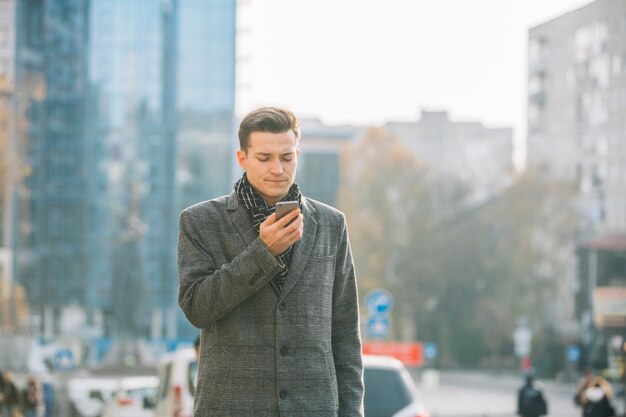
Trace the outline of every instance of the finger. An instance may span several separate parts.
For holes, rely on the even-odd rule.
[[[260,231],[269,227],[276,223],[276,215],[273,213],[272,212],[259,226],[259,231]]]
[[[292,231],[298,228],[303,222],[303,216],[304,215],[300,214],[298,215],[293,217],[293,219],[288,220],[288,222],[284,227],[287,231]]]
[[[303,217],[298,217],[292,221],[289,225],[284,228],[285,234],[289,239],[293,239],[298,240],[302,237],[303,233]]]
[[[271,213],[260,225],[260,227],[263,228],[271,225],[275,223],[276,223],[276,217],[275,213]]]
[[[277,223],[283,226],[285,226],[293,221],[301,212],[299,208],[298,208],[289,212],[282,217],[277,221]]]

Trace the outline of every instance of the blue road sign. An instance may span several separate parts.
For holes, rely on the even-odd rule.
[[[580,360],[581,354],[581,350],[579,346],[576,345],[572,345],[567,348],[566,355],[568,362],[572,363],[576,363]]]
[[[424,355],[426,359],[434,359],[437,357],[438,353],[438,349],[436,344],[431,342],[424,344]]]
[[[392,310],[393,304],[393,299],[391,295],[388,291],[381,289],[375,289],[368,293],[366,299],[366,303],[367,311],[370,316],[381,313],[388,313]]]
[[[76,367],[76,362],[73,354],[70,349],[62,349],[57,351],[54,359],[55,369],[59,370],[68,371],[74,370]]]
[[[390,325],[389,319],[387,315],[381,314],[376,314],[368,318],[367,330],[370,337],[379,338],[384,338],[389,335]]]

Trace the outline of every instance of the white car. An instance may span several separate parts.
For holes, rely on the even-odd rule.
[[[158,374],[160,382],[158,390],[155,412],[156,417],[192,417],[193,413],[194,395],[196,386],[198,370],[198,363],[196,353],[193,348],[179,350],[171,353],[165,356],[160,365]]]
[[[112,378],[77,377],[68,380],[67,385],[67,389],[70,405],[70,417],[99,417],[105,404],[110,398],[113,392],[117,388],[118,382]]]
[[[365,417],[430,417],[419,400],[417,388],[413,379],[403,363],[396,359],[385,356],[363,355],[364,367],[364,405]]]
[[[121,378],[118,382],[118,387],[113,393],[111,397],[106,403],[101,417],[154,417],[154,409],[159,379],[155,376],[138,376],[136,377],[127,377]]]

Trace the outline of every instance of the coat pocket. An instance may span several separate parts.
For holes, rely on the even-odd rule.
[[[196,392],[196,402],[200,397],[204,397],[204,403],[210,408],[215,408],[220,406],[224,390],[229,379],[229,375],[232,367],[233,357],[232,351],[223,346],[218,349],[210,349],[210,352],[206,352],[206,355],[202,355],[201,362],[205,361],[210,363],[206,377],[202,384],[205,388],[204,393]],[[200,388],[200,380],[198,384]],[[213,357],[208,355],[214,355]]]

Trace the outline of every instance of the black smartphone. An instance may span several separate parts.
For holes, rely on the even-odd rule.
[[[286,214],[295,209],[299,207],[299,205],[298,201],[285,201],[283,202],[277,202],[275,207],[276,219],[277,220],[284,216]]]

